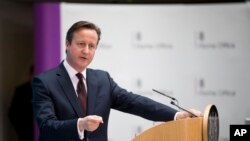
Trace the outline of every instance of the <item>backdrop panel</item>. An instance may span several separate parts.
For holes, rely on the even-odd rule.
[[[113,5],[81,4],[61,3],[61,59],[65,59],[65,37],[67,29],[75,22],[81,20],[87,20],[95,23],[102,28],[102,37],[94,60],[90,67],[107,70],[119,85],[129,90],[142,95],[147,96],[165,104],[169,105],[170,100],[152,92],[152,88],[157,89],[177,98],[180,102],[181,106],[188,108],[193,107],[203,111],[206,105],[210,103],[217,105],[220,116],[221,127],[220,136],[220,140],[229,140],[229,124],[243,124],[245,118],[250,116],[249,92],[250,76],[248,73],[250,70],[250,57],[249,53],[250,49],[250,26],[249,7],[244,3],[234,4],[186,5]],[[141,118],[115,111],[112,111],[110,120],[109,131],[109,141],[127,141],[133,138],[135,134],[153,126],[154,123]]]

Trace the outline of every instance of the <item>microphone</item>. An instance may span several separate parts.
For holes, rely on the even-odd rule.
[[[153,91],[164,96],[169,98],[173,100],[173,101],[170,102],[171,104],[182,110],[187,112],[193,116],[193,117],[197,117],[195,114],[179,106],[179,103],[177,99],[168,95],[165,94],[161,92],[154,89],[152,89]]]
[[[175,101],[177,101],[177,99],[175,99],[175,98],[165,94],[161,92],[154,89],[152,89],[153,91],[157,93],[167,97]]]

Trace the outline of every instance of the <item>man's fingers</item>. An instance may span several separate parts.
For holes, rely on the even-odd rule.
[[[97,123],[103,123],[103,121],[102,117],[94,115],[93,116],[89,116],[88,119],[89,121]]]
[[[199,117],[204,115],[199,111],[195,109],[190,109],[190,113],[191,112],[197,116]]]
[[[177,120],[180,119],[190,118],[194,116],[188,112],[184,111],[179,111],[181,112],[177,112],[176,120],[177,118]],[[195,109],[189,109],[190,112],[199,117],[203,116],[201,112]]]
[[[82,121],[83,121],[82,124],[84,129],[88,131],[93,131],[97,129],[102,122],[103,124],[103,121],[102,117],[95,115],[91,115],[84,117]]]

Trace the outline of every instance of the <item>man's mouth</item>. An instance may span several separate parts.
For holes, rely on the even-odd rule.
[[[88,58],[84,57],[80,57],[80,58],[85,60],[86,59]]]

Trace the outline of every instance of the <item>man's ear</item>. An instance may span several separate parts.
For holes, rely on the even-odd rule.
[[[68,48],[70,45],[69,41],[67,41],[65,42],[66,48],[65,52],[67,53]]]
[[[65,44],[67,48],[70,44],[69,41],[68,42],[67,40]]]

